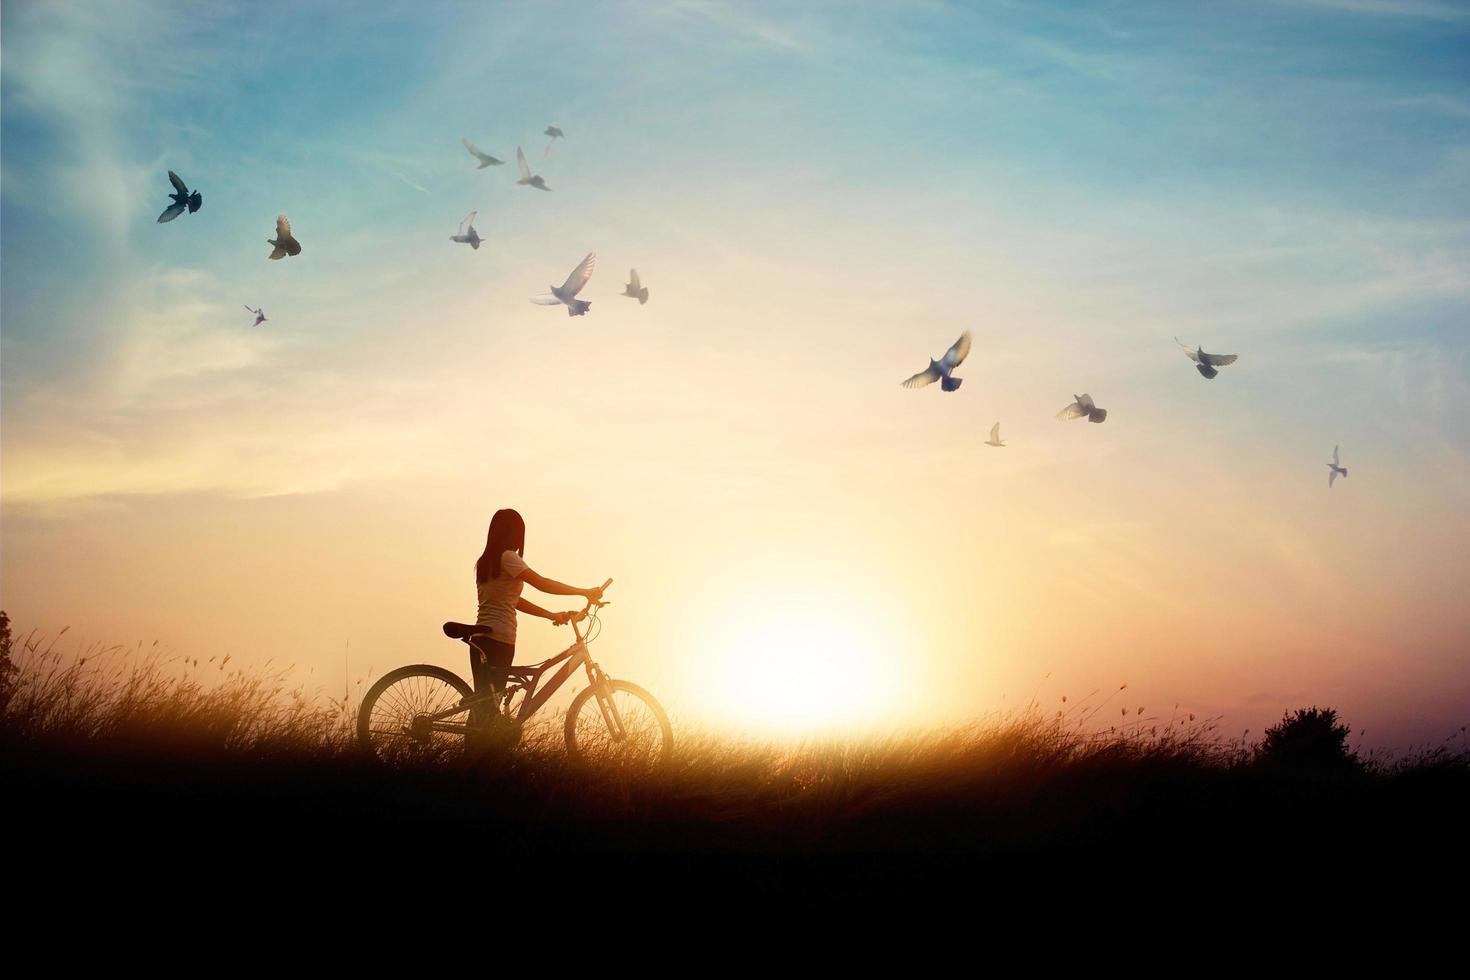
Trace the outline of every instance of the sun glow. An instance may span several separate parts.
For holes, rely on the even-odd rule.
[[[777,608],[728,632],[712,652],[715,657],[707,689],[713,717],[743,729],[772,733],[818,733],[861,729],[901,709],[895,646],[874,621],[858,612],[834,613],[830,604],[819,603],[801,609]]]

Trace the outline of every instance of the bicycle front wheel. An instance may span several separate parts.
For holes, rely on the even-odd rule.
[[[565,737],[569,755],[574,759],[600,766],[634,769],[654,767],[666,761],[672,748],[672,728],[666,713],[650,693],[634,684],[618,680],[605,680],[601,684],[586,688],[575,697],[565,717]]]
[[[414,763],[434,760],[464,747],[463,731],[439,731],[429,718],[454,708],[474,694],[471,687],[454,672],[432,665],[410,665],[391,671],[374,684],[363,700],[358,715],[358,740],[365,749],[381,761]],[[467,721],[468,710],[438,723],[461,729]]]

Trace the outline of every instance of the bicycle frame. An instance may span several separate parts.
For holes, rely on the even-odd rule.
[[[503,668],[508,679],[515,677],[525,683],[526,696],[514,720],[524,724],[551,698],[579,667],[585,667],[589,681],[593,686],[600,686],[605,676],[597,663],[592,660],[578,619],[572,619],[575,642],[561,653],[538,664]],[[467,723],[449,722],[445,720],[477,706],[488,703],[493,704],[506,693],[504,689],[493,694],[476,695],[461,701],[458,705],[432,715],[422,716],[418,723],[426,723],[431,731],[463,734],[469,727]],[[598,695],[599,706],[612,731],[619,737],[623,734],[623,726],[615,705],[605,697]],[[545,687],[537,690],[546,671],[564,661],[563,665],[546,683]],[[493,710],[500,712],[497,704]]]

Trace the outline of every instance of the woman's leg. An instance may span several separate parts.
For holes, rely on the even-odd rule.
[[[483,638],[474,639],[470,646],[471,669],[475,693],[481,695],[492,693],[499,694],[504,688],[506,681],[505,668],[510,666],[514,659],[514,645]]]
[[[488,748],[494,740],[487,741],[484,730],[498,712],[498,696],[505,686],[506,676],[504,670],[514,661],[514,645],[479,638],[470,645],[471,668],[476,696],[494,694],[494,701],[472,709],[468,721],[472,730],[466,736],[466,748],[473,750]]]

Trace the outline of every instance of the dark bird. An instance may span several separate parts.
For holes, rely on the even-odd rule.
[[[254,314],[256,318],[252,326],[257,326],[268,319],[263,312],[263,309],[251,308],[246,303],[245,308],[253,314]]]
[[[578,316],[586,314],[590,306],[590,302],[576,299],[576,295],[586,285],[594,271],[596,262],[595,253],[589,253],[571,273],[561,287],[550,286],[550,293],[530,298],[531,302],[538,305],[552,305],[565,304],[568,309],[568,316]]]
[[[482,152],[470,141],[466,138],[462,138],[462,142],[471,155],[478,159],[480,162],[477,169],[483,169],[489,166],[498,165],[502,165],[503,161]]]
[[[169,179],[175,190],[170,196],[174,203],[162,212],[156,222],[165,223],[173,220],[186,209],[191,213],[197,212],[202,205],[202,194],[196,190],[191,194],[185,184],[177,174],[170,170],[168,174]]]
[[[1336,477],[1341,474],[1345,479],[1348,475],[1348,470],[1340,465],[1339,453],[1338,452],[1339,446],[1335,445],[1334,449],[1332,462],[1327,464],[1330,470],[1329,475],[1329,488],[1331,488]]]
[[[564,133],[560,128],[553,126],[548,126],[543,134],[551,138],[544,152],[543,157],[548,156],[556,139],[560,138],[564,138]]]
[[[964,361],[970,351],[971,345],[971,335],[969,331],[965,331],[937,362],[931,358],[928,368],[912,376],[900,384],[904,388],[920,388],[940,380],[942,391],[951,392],[959,388],[963,379],[952,377],[952,371]]]
[[[646,304],[648,298],[649,292],[647,288],[642,286],[636,269],[630,269],[630,281],[626,286],[623,295],[629,297],[638,299],[641,305]]]
[[[1086,417],[1091,423],[1101,423],[1107,418],[1107,411],[1096,406],[1090,395],[1085,394],[1074,396],[1074,402],[1057,413],[1056,418],[1060,421],[1064,421]]]
[[[478,212],[473,210],[461,223],[458,234],[450,236],[450,240],[457,243],[469,244],[477,250],[482,239],[473,227],[473,222]]]
[[[1207,379],[1212,379],[1217,376],[1218,372],[1217,368],[1231,364],[1238,360],[1238,355],[1232,354],[1225,355],[1207,354],[1200,348],[1192,350],[1182,343],[1176,335],[1175,340],[1181,346],[1188,357],[1196,363],[1196,367],[1200,374]]]
[[[276,239],[266,241],[275,247],[268,258],[272,260],[278,260],[288,255],[294,256],[300,253],[302,246],[292,235],[289,221],[285,215],[281,213],[278,217],[276,224]]]
[[[532,175],[522,149],[518,145],[517,152],[517,162],[521,176],[517,184],[531,186],[546,191],[552,190],[545,183],[543,178],[538,175]]]

